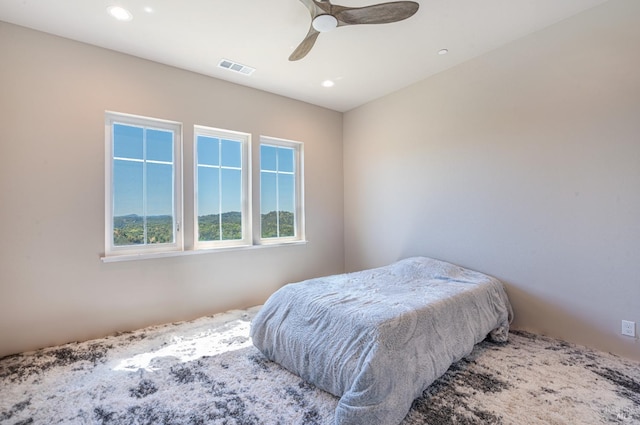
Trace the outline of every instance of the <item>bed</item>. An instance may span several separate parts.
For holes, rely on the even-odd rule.
[[[452,364],[471,352],[474,345],[487,337],[496,342],[507,342],[512,310],[501,282],[490,276],[441,261],[424,257],[413,257],[382,267],[358,272],[313,279],[286,285],[270,297],[253,320],[250,333],[254,344],[267,358],[281,365],[310,383],[340,398],[335,417],[335,425],[394,425],[400,423],[417,397]]]

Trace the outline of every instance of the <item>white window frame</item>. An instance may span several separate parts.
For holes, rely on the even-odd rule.
[[[193,181],[194,193],[194,212],[193,216],[194,242],[194,248],[198,250],[217,249],[222,248],[246,246],[251,246],[253,242],[252,222],[251,215],[252,211],[251,202],[251,135],[247,133],[238,132],[199,125],[194,125],[193,151],[194,177]],[[198,136],[204,136],[241,142],[241,214],[242,238],[237,240],[200,241],[199,236],[198,213],[198,190],[198,140]]]
[[[304,196],[304,144],[301,142],[266,136],[260,136],[259,151],[263,145],[292,148],[294,152],[295,206],[295,225],[294,236],[262,238],[262,231],[261,227],[262,221],[262,211],[261,204],[258,212],[257,222],[261,224],[257,226],[255,238],[257,244],[262,245],[271,245],[302,242],[306,240],[305,231]],[[258,168],[259,175],[257,180],[261,181],[262,169],[261,164]],[[259,198],[262,192],[260,188]],[[260,199],[260,205],[263,200]]]
[[[105,257],[140,255],[153,253],[174,252],[183,251],[184,241],[182,228],[183,206],[182,181],[182,124],[178,122],[109,111],[105,111]],[[113,192],[113,128],[113,124],[119,124],[172,131],[174,136],[173,145],[173,200],[174,232],[175,238],[173,243],[118,246],[113,244],[113,230],[114,215]]]

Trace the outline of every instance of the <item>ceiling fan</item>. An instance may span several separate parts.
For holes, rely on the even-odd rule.
[[[396,22],[409,18],[417,12],[419,4],[413,1],[396,1],[361,7],[347,7],[333,4],[328,0],[300,0],[310,11],[312,21],[308,32],[303,40],[289,57],[289,61],[298,61],[307,55],[313,46],[320,32],[326,32],[341,26],[364,24],[379,24]]]

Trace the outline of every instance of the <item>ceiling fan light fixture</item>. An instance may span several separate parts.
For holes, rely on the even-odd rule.
[[[330,31],[334,29],[338,26],[338,20],[333,16],[329,14],[322,14],[315,17],[312,22],[312,25],[315,30],[319,32],[326,32]]]

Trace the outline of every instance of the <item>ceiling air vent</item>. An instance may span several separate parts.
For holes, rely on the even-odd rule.
[[[218,65],[220,67],[232,71],[245,75],[251,75],[255,70],[255,69],[226,59],[222,59]]]

